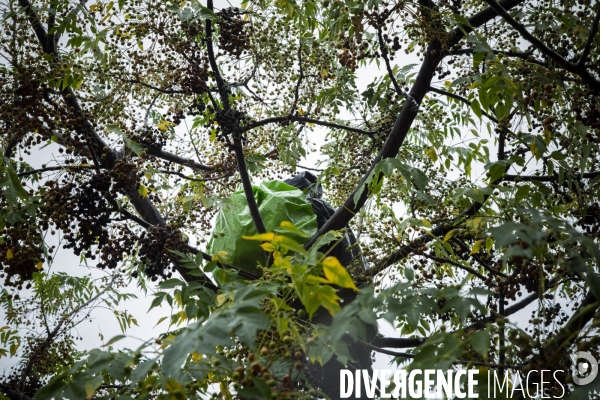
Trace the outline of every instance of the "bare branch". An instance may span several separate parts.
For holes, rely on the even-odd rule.
[[[234,142],[233,147],[235,154],[238,168],[243,188],[248,205],[249,211],[256,229],[258,233],[266,233],[267,231],[263,221],[260,215],[259,209],[255,199],[245,160],[241,138],[236,134],[234,137]]]
[[[560,180],[558,175],[545,176],[525,175],[504,175],[503,180],[506,181],[512,181],[517,182],[526,181],[530,181],[547,182]],[[573,179],[587,179],[594,178],[600,175],[600,171],[591,172],[582,174],[575,174]]]
[[[370,136],[371,136],[379,132],[374,131],[367,131],[357,128],[339,124],[331,122],[318,120],[306,117],[295,115],[287,115],[289,116],[274,117],[268,118],[245,125],[240,128],[241,132],[246,132],[252,129],[272,123],[283,123],[295,121],[300,122],[311,123],[316,125],[329,127],[331,128],[338,129]]]
[[[66,171],[73,172],[79,170],[83,170],[94,169],[94,167],[89,165],[74,165],[72,166],[63,166],[47,167],[28,171],[17,174],[17,176],[22,177],[33,175],[40,173],[52,171]]]
[[[296,111],[297,107],[299,98],[299,89],[301,84],[304,77],[302,63],[302,44],[300,38],[299,42],[298,53],[299,72],[299,76],[296,83],[294,94],[294,100],[289,112],[290,116],[298,113]]]
[[[146,146],[142,143],[139,144],[146,149],[147,153],[153,156],[181,165],[188,167],[194,170],[213,171],[215,170],[215,167],[207,166],[196,162],[190,159],[182,157],[178,155],[150,146]]]
[[[163,169],[157,171],[162,172],[160,173],[175,175],[187,180],[192,181],[198,182],[213,181],[222,179],[230,176],[234,173],[230,172],[216,177],[202,178],[196,178],[188,176],[176,171],[166,170],[161,170]]]
[[[406,93],[402,90],[397,81],[392,70],[388,56],[388,51],[384,42],[382,34],[381,28],[378,28],[377,33],[379,44],[380,51],[385,63],[389,78],[390,78],[397,94],[405,97]]]

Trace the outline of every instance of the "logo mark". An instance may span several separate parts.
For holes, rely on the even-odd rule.
[[[575,353],[575,362],[573,366],[573,382],[577,385],[586,385],[590,383],[595,379],[598,374],[598,368],[599,366],[597,360],[588,352],[579,351]],[[579,361],[584,360],[586,361]]]

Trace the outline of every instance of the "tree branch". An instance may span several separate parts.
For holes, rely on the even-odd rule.
[[[302,44],[300,38],[299,42],[298,55],[299,71],[299,75],[298,79],[296,83],[294,94],[294,100],[289,112],[290,116],[291,115],[297,114],[296,110],[299,98],[299,89],[301,84],[304,77],[302,63]]]
[[[509,51],[497,50],[492,50],[494,54],[507,56],[508,57],[513,57],[522,59],[531,63],[545,67],[547,67],[547,63],[543,61],[538,60],[533,57],[532,53],[526,52]],[[449,50],[444,54],[449,56],[468,54],[473,54],[475,49],[469,48],[464,48],[462,49],[453,49]]]
[[[94,169],[94,167],[89,165],[74,165],[72,166],[59,166],[42,168],[28,171],[17,174],[17,176],[22,177],[33,175],[40,173],[52,171],[70,171],[83,170]]]
[[[217,84],[217,87],[223,103],[225,111],[230,109],[229,92],[222,77],[217,64],[214,52],[212,37],[213,33],[212,26],[212,20],[209,18],[207,18],[205,24],[205,28],[207,48],[207,53],[212,72]],[[207,0],[207,8],[212,11],[214,11],[213,0]]]
[[[175,175],[187,180],[192,181],[198,182],[213,181],[222,179],[230,176],[234,173],[230,172],[216,177],[204,178],[196,178],[188,176],[176,171],[166,170],[157,170],[161,173]]]
[[[366,202],[369,196],[365,183],[379,162],[386,158],[392,158],[397,155],[411,126],[419,111],[419,106],[430,87],[436,69],[442,60],[442,44],[436,39],[426,50],[426,54],[416,79],[410,92],[410,97],[414,101],[405,101],[403,106],[387,139],[379,153],[374,159],[370,167],[361,180],[356,188],[323,226],[318,230],[316,234],[304,244],[305,248],[311,247],[319,237],[331,230],[338,230],[346,226]],[[457,29],[450,43],[458,43],[468,31],[494,18],[497,12],[489,8],[476,14],[468,20],[470,28]],[[515,6],[524,0],[505,0],[501,3],[510,8]],[[465,212],[472,215],[482,206],[474,206]],[[398,255],[405,254],[401,251]],[[443,231],[443,225],[439,230]]]
[[[590,28],[589,35],[585,45],[580,59],[578,63],[578,67],[585,67],[585,64],[590,52],[595,37],[598,30],[598,26],[600,22],[600,2],[597,6],[598,9],[596,13],[595,17]]]
[[[581,77],[587,84],[597,90],[600,90],[600,81],[595,78],[585,67],[585,65],[573,64],[565,59],[553,50],[548,47],[540,40],[534,36],[527,30],[525,26],[516,21],[512,17],[502,5],[493,0],[483,0],[495,11],[510,25],[523,36],[522,37],[528,41],[541,52],[566,70]]]
[[[338,129],[370,136],[372,136],[379,132],[373,131],[366,131],[361,129],[339,124],[331,122],[323,121],[301,116],[297,115],[289,115],[287,116],[273,117],[254,122],[241,127],[240,130],[242,133],[258,127],[273,123],[283,123],[295,121],[300,122],[311,123],[316,125],[329,127],[331,128]]]
[[[248,205],[249,211],[256,229],[258,233],[266,233],[267,231],[263,221],[260,215],[259,209],[255,199],[245,160],[241,139],[238,135],[234,136],[234,142],[233,147],[235,154],[239,173],[245,195]]]
[[[516,182],[527,181],[533,181],[546,182],[555,181],[559,179],[558,175],[545,176],[525,175],[503,175],[503,181],[512,181]],[[590,173],[578,174],[574,175],[574,179],[587,179],[594,178],[600,175],[600,171],[588,172]]]
[[[43,342],[36,346],[32,349],[28,360],[21,374],[17,387],[22,386],[29,375],[37,358],[36,356],[46,351],[46,350],[52,343],[54,339],[59,333],[65,323],[71,318],[77,314],[83,309],[87,307],[106,293],[112,286],[116,279],[117,275],[113,275],[113,277],[109,283],[100,291],[94,296],[87,301],[74,308],[71,312],[67,313],[63,318],[61,318],[55,327],[46,338]]]
[[[190,159],[186,158],[180,156],[163,150],[152,146],[146,146],[142,143],[139,144],[146,149],[147,154],[181,165],[188,167],[194,170],[213,171],[215,170],[215,167],[203,165],[196,162]]]
[[[399,95],[405,96],[405,93],[398,84],[391,67],[390,62],[388,56],[388,51],[385,45],[382,34],[381,28],[377,28],[377,33],[379,44],[380,49],[382,57],[384,60],[388,74],[397,93]]]
[[[448,92],[434,87],[429,87],[429,91],[458,100],[470,106],[471,106],[471,101],[457,94]],[[483,110],[481,110],[481,113],[493,122],[498,123],[498,121],[495,117],[490,115],[486,112]]]
[[[419,254],[419,255],[437,262],[450,264],[464,270],[469,273],[485,281],[487,278],[475,270],[467,266],[465,266],[459,263],[446,258],[437,257],[435,256],[429,255],[425,253],[421,253],[423,254]]]

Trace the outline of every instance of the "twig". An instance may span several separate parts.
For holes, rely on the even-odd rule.
[[[523,368],[523,366],[506,365],[501,363],[499,364],[476,361],[461,360],[457,360],[453,362],[452,361],[452,365],[462,365],[481,366],[485,366],[491,368],[503,368],[510,369],[519,370]],[[396,357],[414,359],[416,355],[403,352],[397,352],[385,349],[380,348],[371,344],[364,342],[360,342],[368,348],[374,351]]]
[[[167,174],[175,175],[187,180],[192,181],[199,182],[212,181],[219,180],[232,175],[234,173],[230,172],[216,177],[202,178],[196,178],[188,176],[176,171],[166,170],[158,170],[159,172]]]
[[[153,156],[181,165],[186,166],[194,170],[212,171],[215,170],[215,167],[208,166],[198,163],[194,161],[152,146],[147,146],[142,143],[139,144],[145,148],[147,153]]]
[[[579,67],[585,67],[586,60],[589,55],[594,39],[598,30],[598,26],[600,22],[600,2],[597,6],[598,9],[595,17],[592,23],[587,41],[585,45],[580,59],[578,63]]]
[[[522,59],[531,63],[545,67],[547,67],[547,63],[543,61],[538,60],[534,58],[531,52],[522,52],[510,51],[496,50],[492,50],[493,54],[502,55],[509,57],[513,57]],[[448,50],[445,54],[450,56],[468,54],[473,54],[475,49],[469,48],[464,48],[462,49],[452,49]]]
[[[458,100],[470,106],[471,106],[471,101],[461,96],[454,93],[452,93],[433,87],[429,87],[429,91]],[[481,110],[482,114],[492,121],[498,124],[498,120],[483,110]]]
[[[37,346],[31,350],[29,359],[24,368],[17,386],[20,386],[25,383],[25,379],[29,376],[34,363],[34,355],[38,355],[44,352],[51,344],[54,339],[59,333],[65,323],[72,317],[104,295],[112,286],[116,279],[117,275],[113,275],[113,277],[109,283],[100,291],[94,296],[87,301],[76,307],[62,318],[59,321],[55,327],[46,338],[46,339]]]
[[[397,81],[392,70],[388,56],[388,51],[385,45],[382,34],[381,27],[377,31],[379,45],[381,54],[384,60],[388,74],[396,91],[398,95],[406,96],[406,93],[402,90]]]
[[[299,72],[299,76],[296,83],[294,94],[294,100],[289,112],[290,115],[298,114],[296,110],[299,98],[299,89],[301,84],[304,77],[302,63],[302,44],[300,38],[299,42],[298,53]]]
[[[419,255],[437,262],[438,262],[450,264],[466,271],[472,274],[485,281],[487,278],[475,270],[469,267],[463,265],[459,263],[446,258],[444,258],[433,256],[424,253]]]
[[[559,179],[558,175],[545,176],[541,175],[540,176],[530,175],[504,175],[503,180],[506,181],[517,181],[515,182],[524,181],[533,181],[546,182],[555,181]],[[590,173],[578,174],[574,175],[574,179],[585,179],[594,178],[600,175],[600,171],[588,172]]]
[[[366,131],[361,129],[326,121],[322,121],[306,117],[295,115],[289,115],[287,116],[273,117],[254,122],[240,127],[241,132],[246,132],[252,129],[272,123],[284,123],[293,121],[311,123],[317,125],[328,127],[371,136],[377,133],[376,131]]]
[[[60,171],[64,170],[66,171],[73,170],[77,170],[94,169],[95,167],[88,165],[74,165],[72,166],[59,166],[42,168],[28,171],[25,171],[16,175],[20,177],[24,177],[50,171]]]
[[[540,40],[534,36],[527,30],[525,26],[516,21],[512,17],[503,6],[499,4],[494,0],[484,0],[495,11],[525,39],[528,41],[541,52],[566,70],[581,77],[585,82],[596,90],[600,90],[600,81],[595,78],[585,67],[585,64],[573,64],[565,59],[553,50],[548,47]]]

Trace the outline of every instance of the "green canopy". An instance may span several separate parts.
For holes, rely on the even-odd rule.
[[[302,244],[318,230],[316,216],[302,191],[281,181],[262,182],[259,186],[253,186],[253,192],[264,224],[268,232],[284,233]],[[212,238],[209,244],[209,252],[213,254],[222,251],[228,252],[226,257],[230,263],[250,272],[260,273],[257,267],[259,262],[264,265],[265,261],[265,254],[259,242],[242,239],[242,235],[253,235],[257,234],[247,203],[243,190],[238,190],[231,195],[232,206],[221,209],[218,213]],[[279,228],[281,221],[289,221],[309,236],[306,237],[292,234]]]

